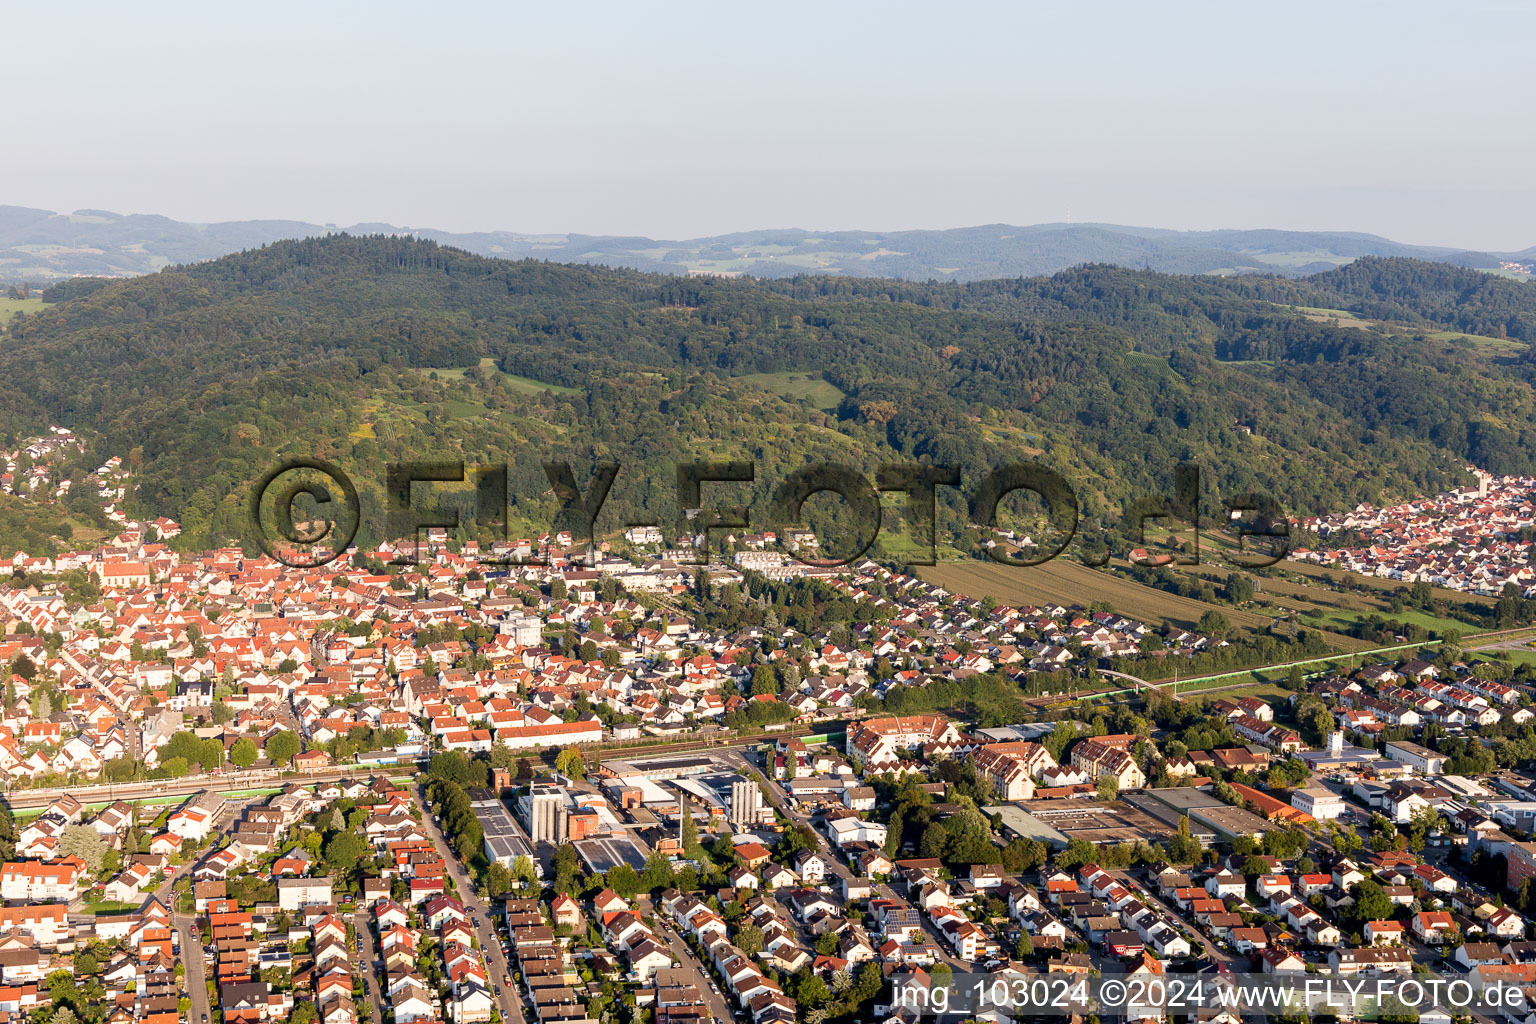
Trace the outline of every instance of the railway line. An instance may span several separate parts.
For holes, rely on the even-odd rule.
[[[226,793],[277,789],[289,782],[311,783],[332,781],[374,771],[390,774],[421,769],[426,758],[337,766],[310,772],[281,771],[271,768],[187,776],[180,779],[10,790],[0,797],[14,812],[42,808],[67,792],[88,806],[122,800],[155,800],[189,795],[202,790]],[[1123,698],[1134,699],[1154,689],[1179,700],[1193,692],[1202,696],[1247,687],[1253,673],[1320,665],[1435,647],[1442,641],[1430,640],[1242,669],[1179,680],[1148,680],[1127,673],[1105,670],[1099,674],[1131,683],[1126,688],[1067,695],[1057,694],[1026,699],[1037,708],[1074,706],[1085,701]],[[623,741],[585,749],[595,762],[697,751],[730,746],[748,746],[785,738],[840,732],[863,715],[779,728],[765,728],[747,736],[720,732],[671,741]],[[1470,649],[1483,649],[1520,636],[1536,636],[1536,629],[1529,626],[1484,632],[1467,637],[1464,642]],[[1202,686],[1197,684],[1233,679],[1229,685]],[[542,757],[548,750],[532,751]]]

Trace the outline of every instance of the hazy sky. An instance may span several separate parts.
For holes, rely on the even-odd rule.
[[[1529,71],[1536,5],[1508,3],[837,3],[673,3],[660,4],[188,3],[88,4],[7,17],[0,71],[5,146],[0,151],[0,202],[66,211],[90,207],[198,220],[289,218],[343,225],[367,220],[459,231],[628,233],[677,238],[756,228],[937,228],[996,222],[1099,221],[1177,228],[1263,227],[1364,230],[1411,242],[1509,250],[1536,244],[1536,91]]]

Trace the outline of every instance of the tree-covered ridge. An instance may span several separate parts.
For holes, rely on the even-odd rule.
[[[1082,263],[1103,263],[1179,274],[1268,273],[1294,276],[1322,271],[1362,256],[1402,256],[1444,260],[1468,267],[1497,268],[1503,259],[1530,260],[1532,253],[1463,252],[1449,247],[1408,245],[1370,234],[1268,230],[1179,231],[1118,225],[1057,223],[1030,225],[988,224],[940,230],[870,231],[750,230],[694,239],[657,239],[629,236],[523,234],[496,230],[464,233],[376,224],[347,228],[353,234],[412,235],[488,257],[617,266],[656,273],[743,273],[770,279],[813,273],[840,276],[971,281],[1025,275],[1047,275]],[[0,260],[30,280],[69,280],[86,274],[117,275],[149,273],[163,266],[214,259],[284,239],[327,234],[332,228],[292,221],[248,221],[193,225],[154,215],[120,215],[106,210],[80,210],[71,215],[0,205]]]
[[[15,321],[0,352],[0,434],[11,436],[57,421],[111,440],[112,452],[143,448],[139,498],[146,511],[181,515],[193,540],[237,534],[243,489],[283,454],[332,457],[356,474],[375,513],[385,461],[462,454],[471,462],[512,463],[513,518],[543,523],[551,507],[540,462],[568,457],[583,475],[599,459],[626,463],[609,506],[671,517],[676,463],[711,458],[758,459],[757,502],[787,473],[817,458],[849,463],[867,473],[896,457],[957,464],[972,484],[990,466],[1032,457],[1055,467],[1077,486],[1089,516],[1105,516],[1131,496],[1167,491],[1177,462],[1199,462],[1210,497],[1265,491],[1305,515],[1362,499],[1443,489],[1468,459],[1506,473],[1532,470],[1530,365],[1422,336],[1390,338],[1315,320],[1288,307],[1324,304],[1312,282],[1194,279],[1090,265],[1050,277],[958,285],[812,277],[772,281],[669,277],[600,267],[486,259],[410,238],[332,236],[269,246],[204,264],[110,284],[71,283],[43,313]],[[815,371],[845,396],[829,413],[767,376],[788,371]],[[1484,316],[1426,297],[1423,317]],[[960,495],[942,491],[950,523],[964,523]],[[1360,261],[1398,275],[1411,260]]]
[[[1296,296],[1288,301],[1345,309],[1365,317],[1439,325],[1467,333],[1536,341],[1536,289],[1531,283],[1510,280],[1463,267],[1405,258],[1369,257],[1297,282],[1261,279],[1233,283],[1238,291],[1265,296]]]

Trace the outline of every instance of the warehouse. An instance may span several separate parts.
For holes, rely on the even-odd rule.
[[[535,865],[535,871],[539,872],[539,863],[525,837],[516,824],[508,807],[488,790],[476,789],[471,791],[471,807],[482,828],[484,836],[484,853],[488,861],[510,867],[519,856],[526,856]]]
[[[1191,809],[1190,814],[1192,820],[1197,820],[1215,829],[1223,838],[1230,840],[1242,835],[1247,835],[1257,839],[1276,828],[1269,821],[1242,808],[1223,805],[1218,807]]]

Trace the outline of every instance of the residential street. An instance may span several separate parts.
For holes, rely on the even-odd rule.
[[[725,759],[736,763],[744,770],[751,770],[763,775],[770,791],[770,802],[781,815],[795,824],[809,828],[816,834],[817,852],[827,864],[828,872],[839,880],[853,878],[852,873],[839,853],[831,849],[826,839],[812,824],[810,817],[802,812],[792,809],[788,795],[779,782],[770,778],[761,766],[757,765],[740,749],[732,748],[722,752]],[[944,938],[926,914],[919,912],[926,935],[939,947],[942,958],[955,972],[974,971],[975,965],[954,957]],[[882,884],[876,887],[881,896],[892,900],[905,907],[910,907],[909,902],[888,885]]]
[[[373,1007],[373,1021],[380,1024],[385,1021],[383,998],[380,982],[382,967],[370,923],[371,914],[365,909],[358,909],[354,915],[354,926],[358,950],[358,966],[364,977],[366,990]]]
[[[504,1021],[510,1024],[524,1024],[528,1020],[516,984],[508,985],[505,980],[511,975],[509,962],[492,922],[489,909],[476,893],[471,879],[458,856],[445,839],[431,815],[423,784],[413,784],[413,795],[422,811],[423,823],[454,879],[458,897],[471,917],[471,926],[479,942],[494,993]]]
[[[716,1022],[727,1022],[733,1020],[731,1009],[708,966],[701,963],[687,943],[677,931],[670,917],[660,908],[654,906],[648,894],[642,894],[635,899],[638,908],[656,922],[658,937],[665,941],[672,955],[683,965],[700,975],[695,982]]]
[[[191,871],[198,858],[192,858],[177,867],[152,893],[171,911],[173,928],[177,931],[180,958],[186,969],[185,989],[193,1005],[187,1024],[200,1024],[205,1020],[210,1020],[206,981],[207,976],[203,943],[209,936],[196,913],[182,913],[177,910],[172,891],[177,879]],[[209,848],[218,847],[235,828],[248,801],[232,802],[226,811],[222,825],[210,840]],[[190,929],[195,923],[203,933],[201,939],[193,939]]]
[[[1108,873],[1130,887],[1144,902],[1167,915],[1171,919],[1178,922],[1187,931],[1212,959],[1215,963],[1220,964],[1235,972],[1245,972],[1250,970],[1251,958],[1228,953],[1216,946],[1200,928],[1191,926],[1183,914],[1163,900],[1147,883],[1135,878],[1125,869],[1106,869]]]
[[[204,948],[201,942],[192,936],[191,929],[196,920],[195,915],[178,913],[173,910],[172,923],[177,930],[180,947],[180,958],[185,967],[184,988],[192,1003],[188,1024],[199,1024],[210,1019]]]

